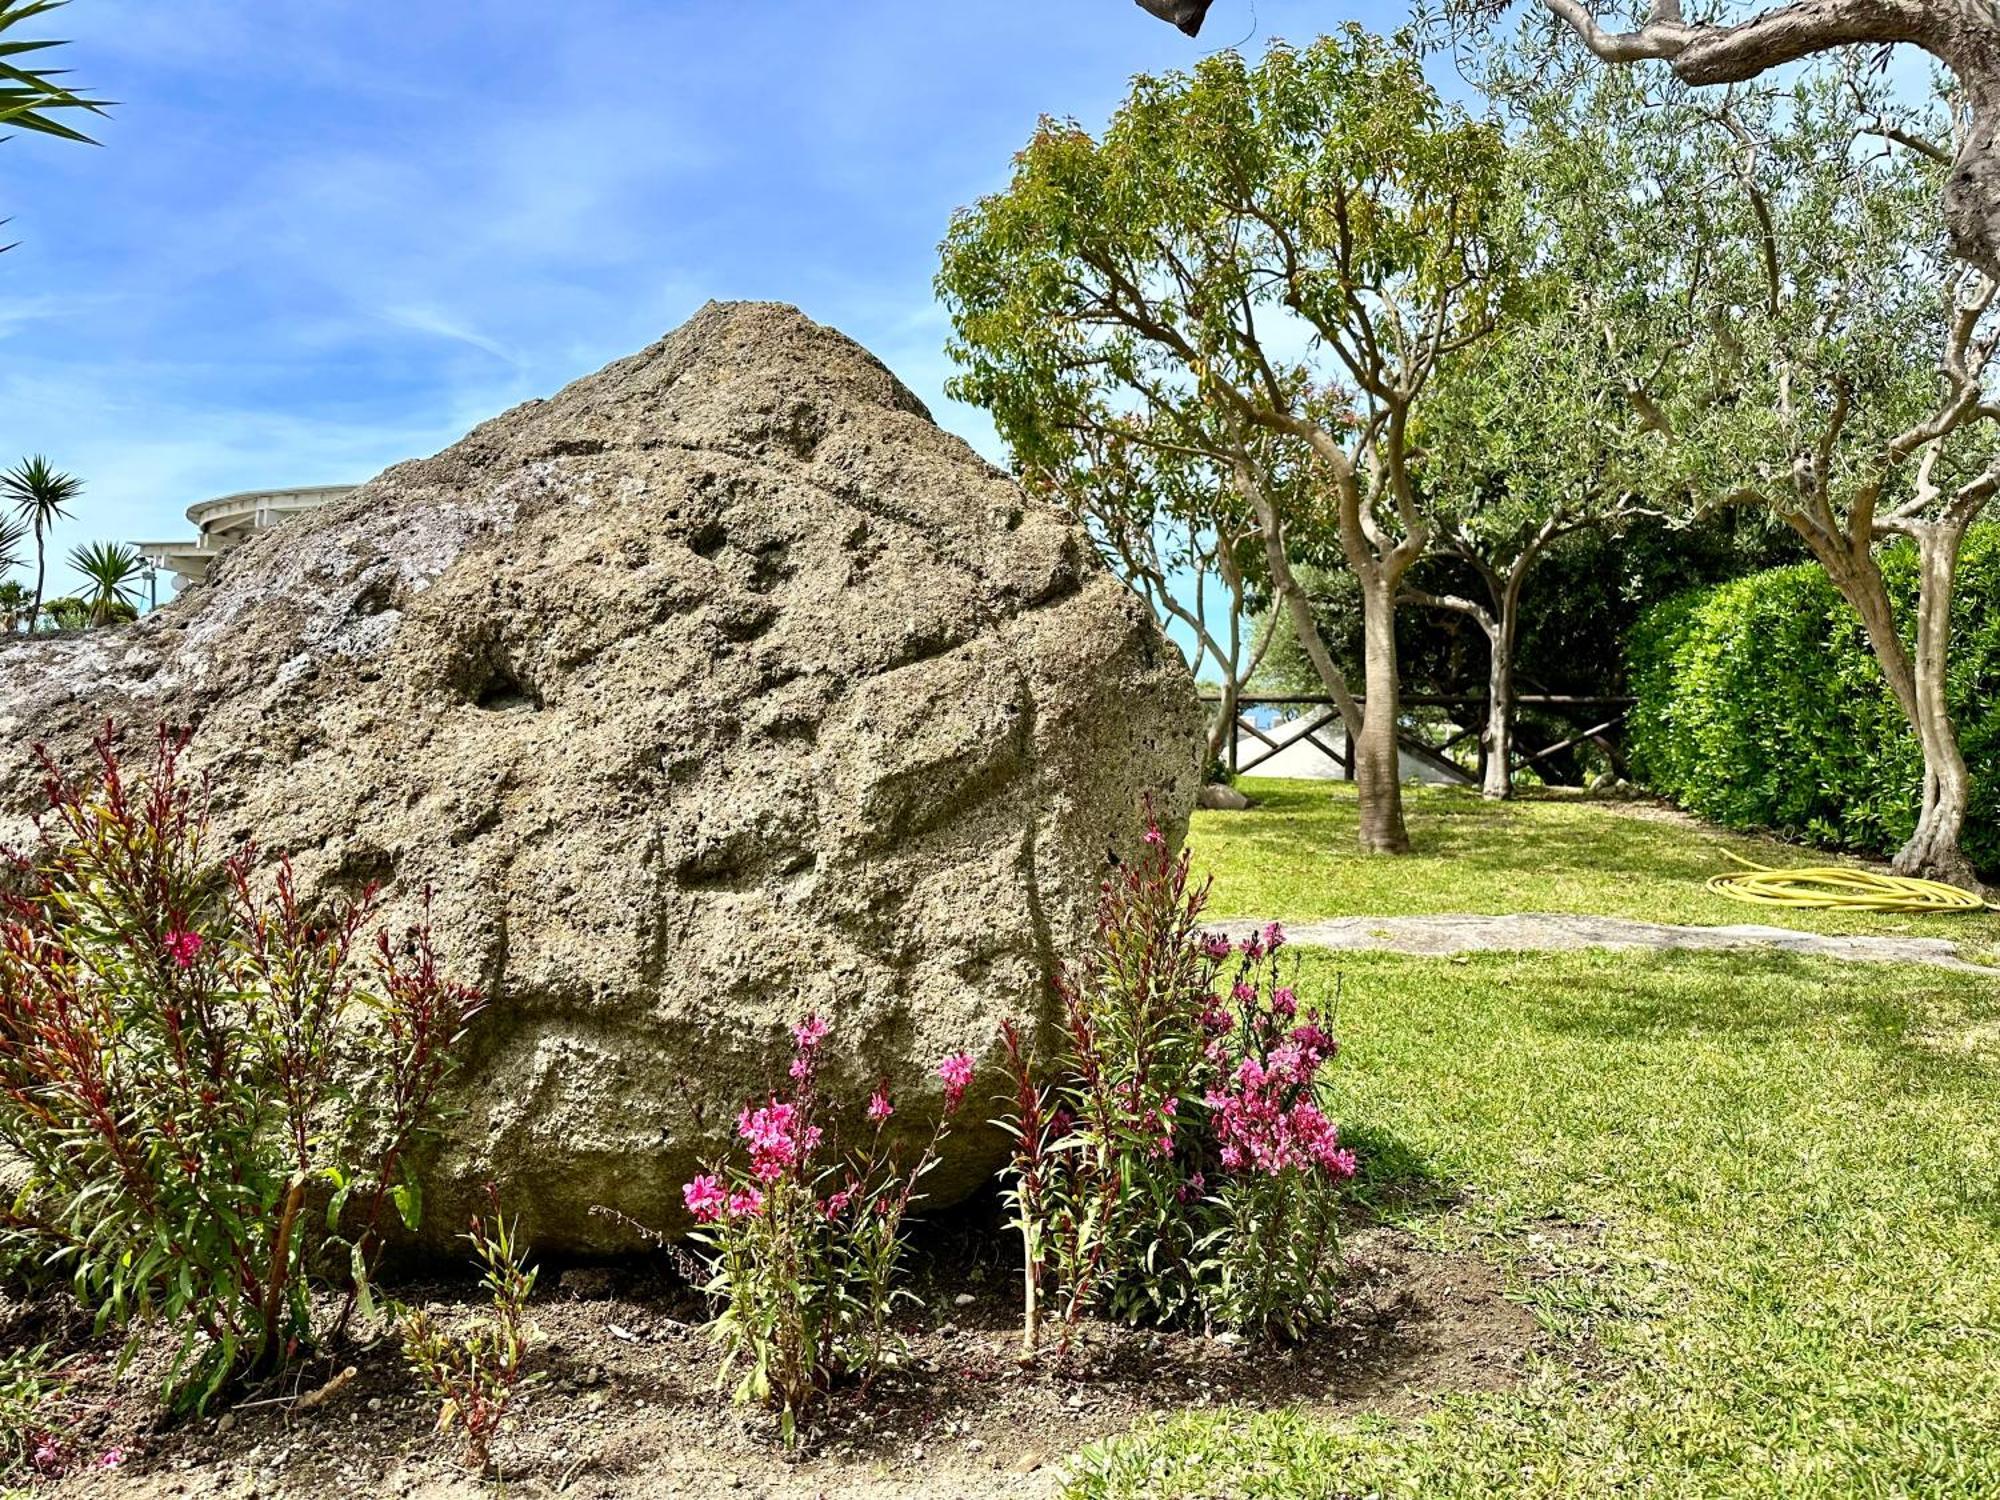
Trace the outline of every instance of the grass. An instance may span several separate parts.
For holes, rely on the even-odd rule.
[[[1734,868],[1724,850],[1776,867],[1848,862],[1820,851],[1723,831],[1654,807],[1559,793],[1530,794],[1510,803],[1487,803],[1472,789],[1415,786],[1407,790],[1407,820],[1415,851],[1406,858],[1367,857],[1357,852],[1355,791],[1346,783],[1246,778],[1241,787],[1258,804],[1246,813],[1196,813],[1191,838],[1197,862],[1216,874],[1213,915],[1285,918],[1532,912],[1587,913],[1696,925],[1760,923],[1834,933],[1912,933],[1952,937],[1977,947],[2000,944],[2000,915],[1936,917],[1813,913],[1743,905],[1707,892],[1704,881]]]
[[[1083,1497],[1601,1496],[1993,1496],[2000,1484],[2000,990],[1975,977],[1761,956],[1619,954],[1481,955],[1464,962],[1308,953],[1301,985],[1322,995],[1343,976],[1341,1110],[1386,1191],[1416,1176],[1463,1196],[1453,1212],[1407,1210],[1422,1234],[1478,1242],[1502,1262],[1532,1246],[1551,1220],[1597,1227],[1596,1246],[1565,1252],[1569,1273],[1520,1288],[1558,1341],[1516,1393],[1455,1400],[1420,1422],[1325,1422],[1306,1414],[1190,1413],[1088,1456],[1072,1492]]]

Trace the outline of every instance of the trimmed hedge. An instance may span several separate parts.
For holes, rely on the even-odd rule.
[[[1626,643],[1632,690],[1638,699],[1630,729],[1632,765],[1639,780],[1682,806],[1729,827],[1770,830],[1835,849],[1890,854],[1911,835],[1920,806],[1922,763],[1916,740],[1879,674],[1859,622],[1815,563],[1777,569],[1677,596],[1643,615]],[[1981,869],[2000,869],[2000,527],[1985,526],[1967,536],[1955,603],[1949,698],[1974,785],[1964,847]],[[1912,620],[1917,581],[1914,549],[1901,543],[1885,550],[1881,562],[1893,598],[1907,621]]]

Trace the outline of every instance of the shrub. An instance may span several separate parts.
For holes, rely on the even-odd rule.
[[[206,789],[181,774],[185,738],[162,730],[147,769],[128,775],[109,730],[98,740],[95,774],[71,780],[44,757],[49,808],[33,853],[16,856],[17,886],[0,909],[0,1140],[27,1164],[27,1186],[0,1225],[68,1274],[78,1297],[106,1325],[128,1331],[128,1356],[149,1323],[163,1323],[177,1340],[166,1380],[176,1405],[201,1407],[235,1374],[275,1366],[318,1339],[311,1293],[335,1269],[363,1285],[386,1201],[414,1225],[420,1205],[406,1165],[432,1123],[433,1102],[480,997],[442,977],[426,926],[378,943],[373,986],[358,981],[350,950],[373,910],[371,894],[308,914],[283,867],[269,893],[252,888],[250,850],[218,858],[206,813]],[[365,1166],[342,1159],[343,1142],[373,1137]],[[333,1229],[346,1210],[361,1227],[351,1241]]]
[[[1633,771],[1645,784],[1692,811],[1731,827],[1769,830],[1832,848],[1887,855],[1907,841],[1919,813],[1923,773],[1919,745],[1882,678],[1857,618],[1814,564],[1765,572],[1668,600],[1643,616],[1627,646],[1636,705],[1630,730]],[[2000,527],[1982,527],[1969,534],[1960,567],[1947,693],[1974,783],[1965,831],[1966,853],[1983,869],[2000,868],[2000,671]],[[1893,598],[1906,619],[1913,618],[1916,582],[1914,549],[1900,543],[1884,549],[1880,559]]]
[[[1282,931],[1274,925],[1238,946],[1198,929],[1208,887],[1192,885],[1187,855],[1172,856],[1154,828],[1145,856],[1104,886],[1092,949],[1062,982],[1064,1025],[1050,1080],[1044,1081],[1018,1029],[1002,1028],[1015,1088],[1008,1128],[1017,1142],[1007,1191],[1024,1247],[1024,1342],[1034,1349],[1045,1304],[1058,1311],[1065,1344],[1082,1316],[1098,1310],[1123,1320],[1295,1335],[1333,1315],[1338,1281],[1338,1212],[1356,1163],[1324,1109],[1322,1073],[1338,1046],[1319,1018],[1303,1011],[1281,972]]]
[[[494,1312],[469,1331],[454,1333],[441,1329],[424,1309],[396,1309],[407,1361],[440,1402],[438,1432],[460,1426],[466,1439],[464,1463],[472,1471],[483,1474],[491,1463],[491,1444],[518,1389],[540,1377],[523,1374],[528,1344],[526,1309],[539,1273],[525,1263],[514,1232],[501,1215],[497,1197],[492,1192],[491,1220],[475,1214],[467,1234]]]
[[[936,1165],[940,1143],[972,1080],[972,1059],[960,1052],[940,1063],[946,1107],[912,1166],[902,1164],[887,1124],[896,1111],[885,1085],[866,1104],[865,1147],[843,1153],[823,1113],[818,1067],[829,1024],[811,1015],[796,1026],[789,1084],[783,1096],[743,1109],[736,1126],[748,1160],[719,1166],[686,1184],[683,1197],[698,1226],[694,1238],[709,1248],[707,1292],[721,1304],[714,1332],[724,1351],[723,1378],[745,1366],[735,1398],[776,1407],[787,1444],[796,1441],[800,1419],[841,1377],[869,1378],[902,1348],[889,1320],[896,1302],[915,1297],[898,1285],[903,1251],[902,1228],[920,1180]]]

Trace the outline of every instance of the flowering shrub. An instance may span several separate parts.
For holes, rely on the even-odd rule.
[[[1338,1206],[1357,1165],[1323,1108],[1324,1072],[1338,1043],[1284,981],[1279,955],[1285,937],[1275,924],[1239,945],[1198,929],[1208,887],[1192,885],[1187,856],[1171,856],[1158,829],[1148,830],[1146,854],[1104,887],[1092,949],[1064,978],[1062,1046],[1046,1082],[1017,1027],[1001,1031],[1015,1086],[1008,1127],[1016,1142],[1007,1191],[1024,1247],[1024,1341],[1035,1349],[1044,1305],[1055,1307],[1067,1338],[1081,1316],[1097,1309],[1124,1320],[1295,1334],[1332,1314],[1338,1282]]]
[[[372,894],[309,915],[284,868],[269,893],[253,888],[248,850],[223,859],[213,850],[204,789],[180,773],[185,737],[162,731],[146,770],[128,775],[109,729],[98,739],[95,774],[70,780],[44,755],[49,806],[34,852],[14,855],[16,884],[0,906],[0,1141],[27,1165],[27,1186],[0,1220],[0,1232],[69,1275],[79,1300],[136,1340],[144,1323],[160,1321],[178,1338],[167,1379],[176,1404],[202,1406],[235,1374],[276,1365],[316,1340],[311,1292],[337,1250],[362,1285],[386,1202],[413,1224],[421,1208],[406,1163],[432,1123],[433,1102],[480,997],[442,977],[426,926],[378,943],[372,985],[360,984],[349,955],[372,910]],[[340,1141],[372,1135],[371,1158],[358,1169],[338,1156]],[[345,1210],[361,1226],[351,1242],[334,1232]]]
[[[501,1218],[497,1196],[488,1191],[494,1203],[491,1220],[474,1215],[468,1235],[494,1313],[469,1332],[455,1334],[442,1330],[422,1308],[396,1310],[407,1361],[440,1402],[438,1432],[460,1426],[466,1439],[464,1464],[475,1473],[484,1473],[491,1464],[491,1444],[518,1389],[540,1377],[523,1374],[528,1342],[526,1308],[539,1274],[526,1264],[511,1227]]]
[[[748,1160],[697,1175],[682,1191],[697,1226],[695,1238],[710,1249],[708,1293],[721,1304],[714,1331],[725,1352],[724,1375],[744,1366],[736,1397],[777,1407],[786,1443],[796,1441],[799,1420],[838,1378],[856,1374],[865,1379],[901,1350],[889,1318],[896,1303],[913,1295],[898,1286],[903,1224],[919,1182],[937,1163],[939,1146],[973,1078],[973,1060],[961,1052],[940,1063],[946,1106],[916,1162],[905,1168],[892,1146],[887,1126],[896,1109],[884,1085],[874,1091],[866,1107],[865,1147],[842,1153],[822,1118],[819,1065],[829,1023],[811,1015],[795,1027],[788,1093],[742,1110],[736,1129]]]

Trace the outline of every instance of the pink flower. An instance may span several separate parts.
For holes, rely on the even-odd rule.
[[[830,1023],[816,1014],[810,1014],[799,1024],[793,1027],[793,1035],[799,1048],[806,1051],[814,1051],[830,1032]]]
[[[1262,940],[1264,949],[1270,953],[1276,953],[1287,941],[1281,924],[1275,921],[1270,923],[1263,929]]]
[[[1157,825],[1148,827],[1144,835],[1144,841],[1149,845],[1163,848],[1167,842],[1162,831]]]
[[[1292,1019],[1297,1013],[1296,991],[1288,987],[1280,986],[1274,989],[1271,1001],[1272,1009],[1280,1016],[1286,1019]]]
[[[974,1062],[968,1053],[961,1051],[946,1057],[938,1066],[937,1073],[946,1085],[945,1094],[946,1107],[948,1111],[957,1110],[974,1075]]]
[[[878,1088],[870,1097],[867,1108],[867,1117],[871,1122],[879,1124],[887,1120],[895,1111],[885,1088]]]
[[[192,965],[202,950],[205,941],[200,934],[189,931],[170,931],[164,939],[162,949],[178,968],[186,968]]]
[[[851,1185],[829,1196],[820,1205],[823,1213],[829,1218],[836,1217],[848,1207],[855,1194],[855,1188]]]
[[[46,1475],[59,1474],[64,1466],[62,1449],[53,1435],[44,1434],[34,1449],[32,1461],[37,1471]]]
[[[762,1209],[764,1202],[763,1194],[754,1188],[744,1188],[731,1193],[726,1203],[726,1212],[732,1218],[754,1215]]]
[[[1205,934],[1202,945],[1204,953],[1212,960],[1226,959],[1233,952],[1233,945],[1227,937],[1219,934]]]
[[[719,1218],[728,1200],[716,1176],[709,1174],[697,1175],[683,1187],[684,1202],[697,1223],[709,1223]]]
[[[739,1136],[752,1148],[752,1173],[762,1182],[776,1182],[786,1171],[811,1155],[823,1139],[823,1130],[815,1126],[800,1130],[797,1106],[773,1100],[755,1111],[746,1108],[739,1116],[737,1126]]]
[[[121,1447],[114,1446],[105,1452],[98,1461],[99,1468],[112,1469],[119,1467],[126,1457],[124,1451]]]

